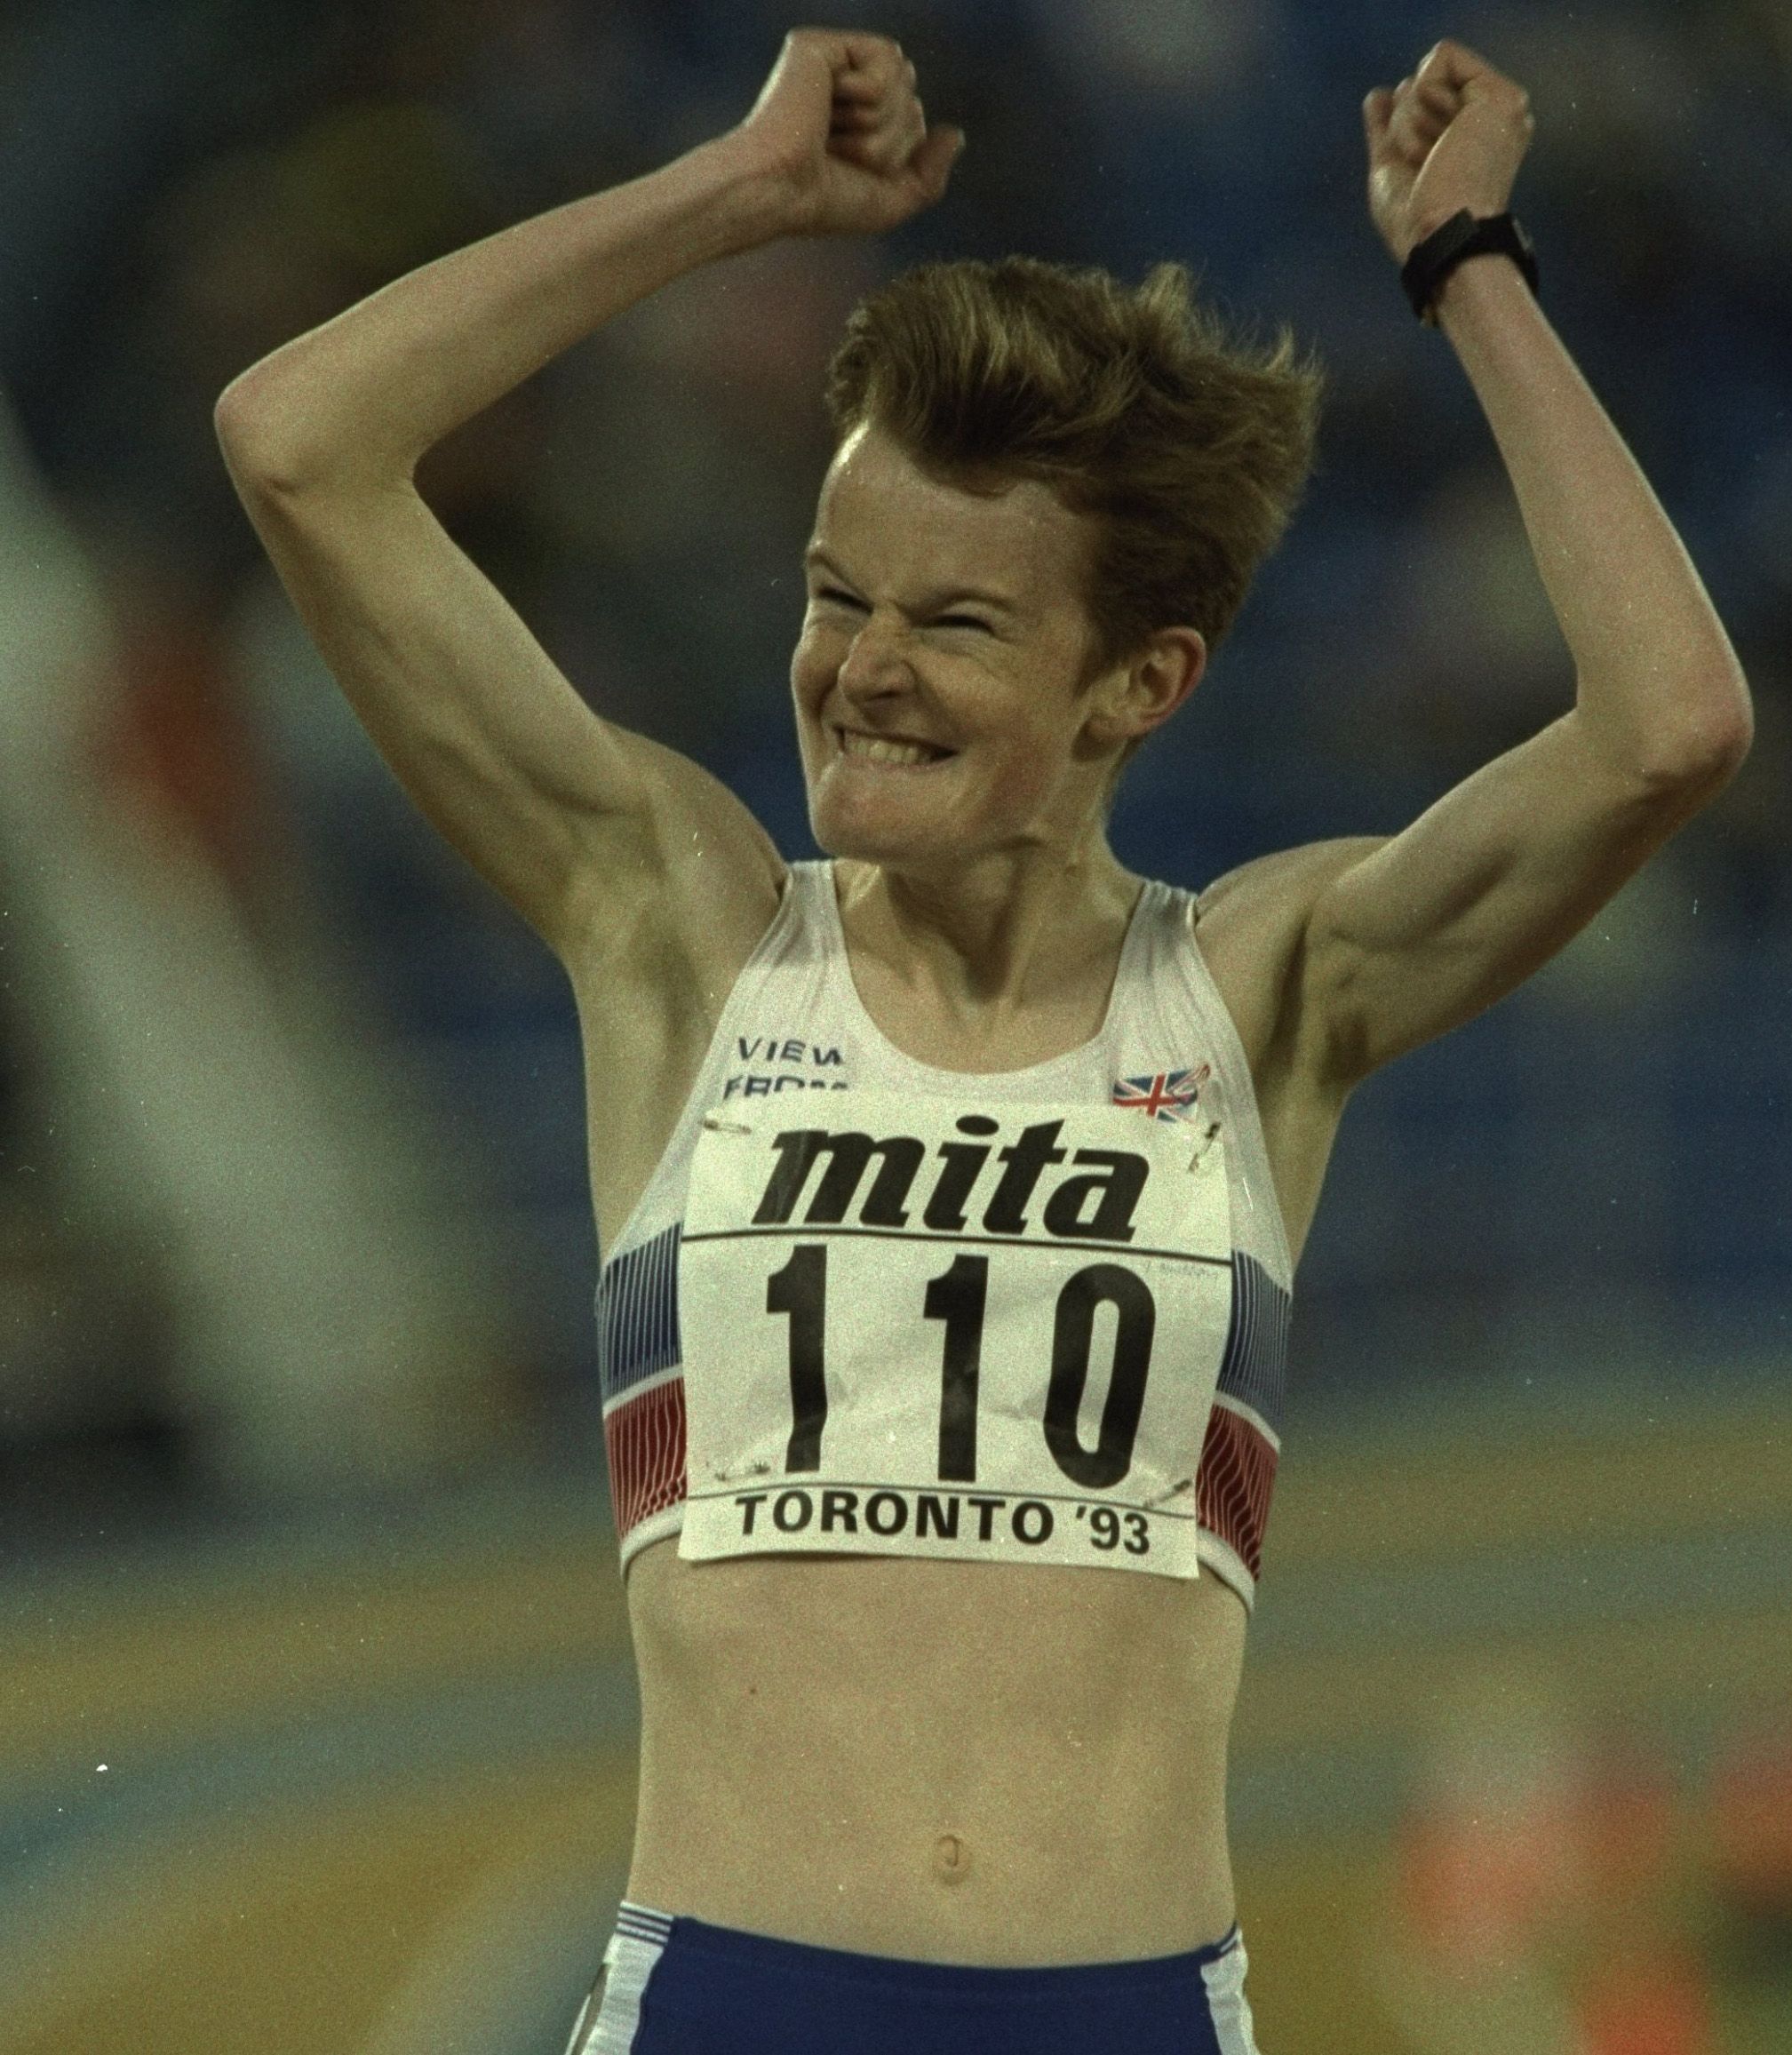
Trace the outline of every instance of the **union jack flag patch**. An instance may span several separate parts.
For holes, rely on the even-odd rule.
[[[1112,1087],[1112,1102],[1116,1106],[1135,1109],[1159,1119],[1175,1120],[1183,1119],[1198,1099],[1200,1089],[1211,1073],[1211,1066],[1205,1063],[1189,1068],[1117,1080]]]

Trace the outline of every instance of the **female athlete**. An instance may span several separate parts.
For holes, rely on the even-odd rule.
[[[1027,261],[922,267],[860,307],[829,374],[838,448],[820,490],[792,691],[815,838],[832,861],[788,865],[738,800],[692,762],[592,713],[418,498],[412,471],[430,445],[617,313],[693,267],[784,235],[881,232],[942,197],[962,136],[926,123],[912,68],[887,38],[796,31],[745,122],[649,177],[546,213],[418,270],[250,369],[217,408],[228,466],[280,576],[372,737],[424,810],[555,950],[575,985],[586,1055],[607,1439],[642,1705],[637,1829],[625,1901],[572,2050],[670,2054],[1253,2049],[1223,1814],[1226,1750],[1270,1478],[1289,1288],[1346,1096],[1374,1069],[1469,1017],[1540,967],[1738,767],[1752,729],[1738,660],[1677,535],[1508,254],[1484,250],[1446,272],[1430,305],[1486,410],[1577,671],[1573,709],[1451,792],[1404,832],[1266,855],[1195,896],[1127,872],[1108,848],[1104,810],[1119,764],[1187,698],[1300,491],[1318,380],[1289,357],[1229,347],[1169,267],[1138,289]],[[1453,216],[1500,217],[1532,131],[1524,92],[1470,50],[1446,41],[1365,106],[1371,217],[1397,263]]]

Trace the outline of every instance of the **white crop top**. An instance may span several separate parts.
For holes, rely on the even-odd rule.
[[[713,1109],[751,1118],[776,1100],[777,1124],[808,1103],[811,1119],[823,1111],[813,1093],[904,1094],[928,1099],[1123,1108],[1156,1120],[1219,1127],[1230,1215],[1231,1310],[1192,1493],[1198,1559],[1252,1605],[1278,1457],[1291,1304],[1292,1264],[1243,1047],[1195,941],[1191,893],[1154,880],[1144,883],[1128,926],[1106,1016],[1098,1034],[1077,1049],[1023,1070],[977,1074],[937,1070],[896,1050],[868,1016],[852,980],[829,860],[792,864],[777,912],[736,981],[668,1146],[601,1269],[596,1305],[604,1432],[622,1569],[648,1544],[681,1533],[687,1504],[687,1414],[679,1314],[680,1247],[695,1154]]]

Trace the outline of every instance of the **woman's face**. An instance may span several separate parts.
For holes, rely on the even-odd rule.
[[[822,488],[807,565],[808,609],[792,665],[792,686],[814,835],[823,850],[869,861],[962,862],[993,851],[1079,840],[1099,811],[1105,775],[1119,732],[1102,724],[1109,695],[1079,691],[1093,634],[1083,600],[1090,524],[1031,481],[988,497],[931,479],[877,428],[856,430],[837,453]],[[876,737],[923,745],[923,761],[888,761],[916,752],[865,746]]]

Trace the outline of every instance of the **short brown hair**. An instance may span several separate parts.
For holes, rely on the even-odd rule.
[[[1217,314],[1198,301],[1185,266],[1161,262],[1133,290],[1103,270],[1014,257],[925,264],[905,272],[860,302],[826,370],[825,404],[840,441],[867,420],[892,436],[920,466],[976,490],[1029,478],[1048,485],[1070,510],[1095,519],[1087,603],[1095,635],[1088,677],[1132,655],[1158,627],[1190,625],[1215,649],[1239,611],[1257,568],[1282,537],[1311,468],[1323,372],[1285,327],[1268,348],[1230,335]]]

